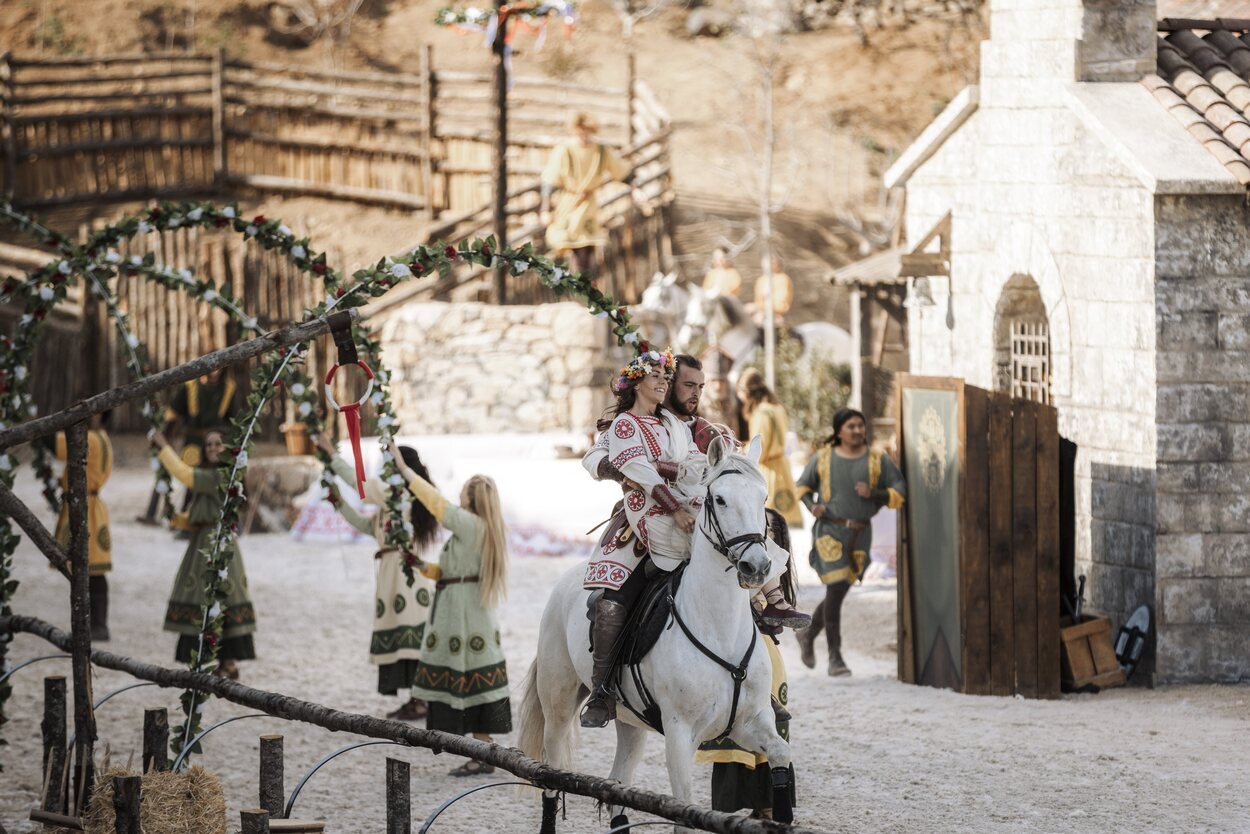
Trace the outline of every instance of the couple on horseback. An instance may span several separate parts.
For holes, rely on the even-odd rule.
[[[700,362],[693,357],[645,349],[624,368],[612,384],[617,401],[610,418],[599,422],[600,437],[584,457],[583,465],[596,480],[614,480],[621,484],[625,495],[616,507],[584,577],[583,588],[603,591],[594,605],[592,693],[581,715],[582,727],[603,727],[614,717],[614,702],[607,685],[615,659],[614,651],[634,605],[652,580],[673,571],[690,558],[695,521],[704,498],[709,446],[718,441],[735,450],[738,444],[727,427],[714,425],[697,415],[705,379]],[[811,619],[792,608],[785,598],[779,577],[764,585],[759,619],[768,626],[803,628]]]

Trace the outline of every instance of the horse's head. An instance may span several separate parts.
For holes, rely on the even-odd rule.
[[[766,525],[763,509],[767,498],[767,484],[757,465],[761,450],[761,440],[757,435],[751,442],[746,455],[737,454],[722,440],[713,441],[708,451],[708,469],[704,481],[707,491],[704,507],[701,514],[700,529],[715,550],[737,570],[739,584],[744,588],[759,588],[765,583],[770,566],[770,559],[764,544]]]
[[[638,307],[644,310],[658,315],[676,319],[687,307],[689,292],[677,283],[678,274],[674,271],[667,273],[656,272],[648,286],[643,290]]]

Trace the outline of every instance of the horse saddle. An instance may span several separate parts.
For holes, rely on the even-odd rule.
[[[681,565],[672,572],[662,572],[648,560],[638,567],[648,574],[648,583],[633,607],[619,638],[614,656],[614,671],[621,667],[639,663],[655,645],[660,635],[671,622],[673,600],[678,589],[687,563]],[[597,602],[605,592],[601,589],[590,593],[587,602],[587,618],[590,622],[591,639],[593,648],[593,626]]]

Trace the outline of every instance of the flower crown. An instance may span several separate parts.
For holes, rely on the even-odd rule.
[[[618,376],[613,385],[614,392],[621,393],[652,373],[657,368],[662,369],[666,378],[671,378],[675,371],[675,361],[671,348],[667,348],[661,353],[647,348],[635,356],[633,360],[621,369]],[[643,347],[650,348],[644,342]]]

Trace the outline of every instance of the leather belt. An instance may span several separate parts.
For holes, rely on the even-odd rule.
[[[436,580],[435,585],[435,592],[429,616],[429,622],[433,623],[437,608],[440,592],[446,587],[452,585],[466,583],[475,583],[480,581],[480,575],[454,577]]]
[[[440,590],[447,586],[456,584],[467,583],[472,583],[481,581],[479,575],[456,577],[436,580],[436,590]]]

